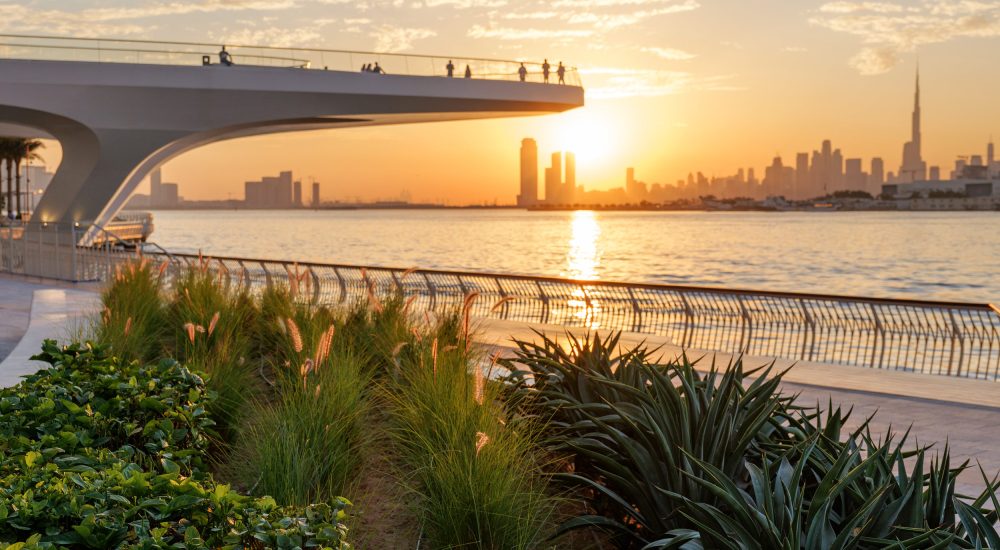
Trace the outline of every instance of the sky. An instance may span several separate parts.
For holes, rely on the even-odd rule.
[[[457,204],[512,203],[518,190],[518,146],[524,136],[537,139],[541,156],[564,148],[577,153],[578,181],[590,190],[622,186],[626,167],[635,167],[637,179],[670,184],[692,172],[723,176],[751,166],[760,173],[776,154],[793,165],[795,153],[815,150],[827,138],[849,158],[884,157],[887,170],[897,170],[909,129],[915,71],[919,59],[922,89],[924,158],[931,164],[950,168],[958,155],[983,154],[992,133],[1000,134],[1000,71],[1000,1],[972,0],[819,1],[815,0],[201,0],[149,1],[81,0],[0,0],[0,33],[37,34],[273,45],[525,60],[561,60],[581,71],[587,106],[561,115],[321,131],[251,138],[210,145],[173,159],[163,168],[164,180],[179,182],[181,194],[189,199],[242,198],[244,181],[290,169],[303,181],[321,181],[324,200],[409,199]],[[58,144],[46,151],[50,165],[59,162]]]

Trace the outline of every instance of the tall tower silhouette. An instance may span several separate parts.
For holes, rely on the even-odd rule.
[[[921,108],[920,103],[920,78],[918,65],[916,73],[914,104],[911,126],[911,140],[904,144],[902,165],[899,171],[899,178],[904,182],[926,180],[926,163],[922,158]]]

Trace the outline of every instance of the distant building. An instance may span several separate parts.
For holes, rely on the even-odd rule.
[[[845,160],[845,173],[844,178],[846,190],[856,191],[860,190],[864,191],[867,187],[867,174],[863,171],[862,164],[862,159],[858,158],[853,158]]]
[[[940,174],[940,167],[936,166],[932,166],[929,170],[929,180],[936,181],[941,179]]]
[[[527,207],[532,206],[538,203],[538,160],[537,145],[534,139],[526,138],[522,140],[520,152],[520,193],[517,197],[517,205],[521,207]]]
[[[885,183],[884,162],[882,158],[876,157],[871,160],[871,167],[869,177],[869,183],[868,187],[874,195],[879,193],[882,185]]]
[[[289,208],[293,207],[292,176],[292,171],[283,171],[276,177],[267,176],[258,181],[251,181],[245,182],[245,193],[244,204],[245,208],[266,209],[274,209]]]
[[[320,184],[317,182],[313,182],[312,187],[311,206],[314,208],[318,208],[320,205]]]
[[[566,204],[572,204],[575,202],[576,188],[576,173],[575,154],[572,152],[565,152],[565,181],[563,185],[562,196],[562,202]]]
[[[296,180],[293,184],[293,206],[296,208],[300,208],[303,206],[302,197],[302,184],[300,180]]]
[[[914,103],[911,124],[911,140],[904,144],[903,153],[903,161],[897,176],[900,182],[904,183],[925,180],[927,175],[926,163],[922,157],[921,113],[920,98],[919,69],[916,76]]]
[[[162,207],[167,208],[173,208],[178,206],[179,202],[179,193],[178,184],[174,183],[163,183],[161,169],[157,168],[150,174],[150,193],[148,201],[148,206],[152,208]]]
[[[562,155],[558,152],[554,152],[551,157],[551,166],[545,170],[545,202],[549,204],[562,204]]]
[[[810,186],[809,153],[798,153],[796,157],[795,187],[796,189],[795,198],[808,198],[812,196],[812,190]]]

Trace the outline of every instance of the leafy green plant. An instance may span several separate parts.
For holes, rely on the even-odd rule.
[[[208,443],[205,433],[212,425],[205,408],[214,397],[200,377],[170,359],[151,365],[121,362],[108,355],[108,347],[74,344],[63,348],[48,340],[37,358],[53,365],[35,374],[17,386],[0,390],[0,541],[12,548],[244,548],[248,546],[287,548],[307,546],[341,548],[346,532],[343,523],[346,501],[337,498],[328,505],[282,509],[272,499],[244,497],[215,482],[201,468]]]

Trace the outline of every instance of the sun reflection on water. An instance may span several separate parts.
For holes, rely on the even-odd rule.
[[[571,223],[571,234],[567,256],[567,276],[574,279],[585,280],[597,280],[601,261],[598,240],[601,232],[595,211],[574,211]],[[595,329],[600,327],[595,315],[601,310],[594,289],[577,288],[567,302],[567,306],[584,325]]]

